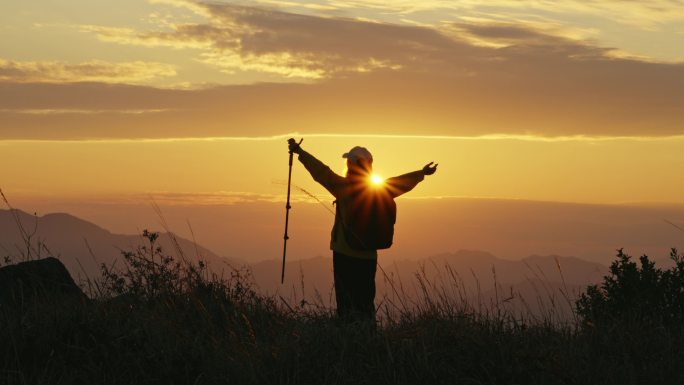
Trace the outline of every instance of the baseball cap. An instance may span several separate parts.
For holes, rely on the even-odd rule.
[[[342,157],[350,160],[354,162],[357,162],[362,159],[372,163],[373,159],[372,155],[365,147],[355,146],[348,152],[343,154]]]

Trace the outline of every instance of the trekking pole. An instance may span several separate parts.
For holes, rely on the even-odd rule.
[[[291,179],[293,160],[293,152],[291,149],[289,152],[289,169],[288,173],[287,194],[285,225],[284,239],[283,254],[281,274],[281,284],[285,283],[284,282],[284,278],[286,255],[286,251],[287,241],[289,238],[288,233],[289,211],[291,209],[290,200]],[[298,146],[302,143],[303,139],[301,139],[297,144]]]

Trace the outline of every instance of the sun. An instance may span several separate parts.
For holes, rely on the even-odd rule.
[[[372,184],[375,185],[381,185],[384,181],[384,180],[381,176],[374,174],[370,176],[370,179]]]

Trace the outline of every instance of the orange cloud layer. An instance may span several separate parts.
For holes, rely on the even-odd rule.
[[[85,138],[271,136],[289,132],[412,135],[480,136],[494,134],[544,136],[668,136],[684,134],[681,123],[684,113],[684,64],[657,63],[616,57],[614,50],[555,35],[533,26],[488,21],[443,25],[440,29],[386,24],[349,19],[300,15],[267,9],[221,4],[192,3],[193,10],[207,19],[205,23],[172,25],[170,30],[145,32],[89,27],[91,33],[118,43],[192,47],[201,50],[199,58],[226,71],[251,71],[274,72],[285,76],[321,79],[307,84],[257,84],[189,90],[158,89],[125,85],[75,84],[22,84],[31,81],[81,80],[128,81],[127,72],[60,65],[29,65],[5,64],[0,91],[2,125],[0,134],[9,138]],[[159,111],[152,114],[25,114],[20,110],[99,110]],[[172,69],[141,66],[141,76],[170,76]],[[493,43],[484,47],[477,41]]]

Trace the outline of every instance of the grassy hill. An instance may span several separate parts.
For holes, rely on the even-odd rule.
[[[212,276],[202,265],[179,263],[152,244],[147,249],[127,250],[124,267],[106,272],[91,288],[92,301],[42,301],[15,307],[0,306],[0,384],[8,384],[680,384],[684,379],[682,368],[684,337],[681,326],[659,323],[656,318],[623,318],[599,323],[561,324],[542,319],[528,320],[503,311],[480,313],[462,299],[436,298],[422,302],[405,312],[387,312],[377,325],[360,322],[340,323],[327,308],[289,305],[278,298],[254,293],[242,270],[225,277]]]

